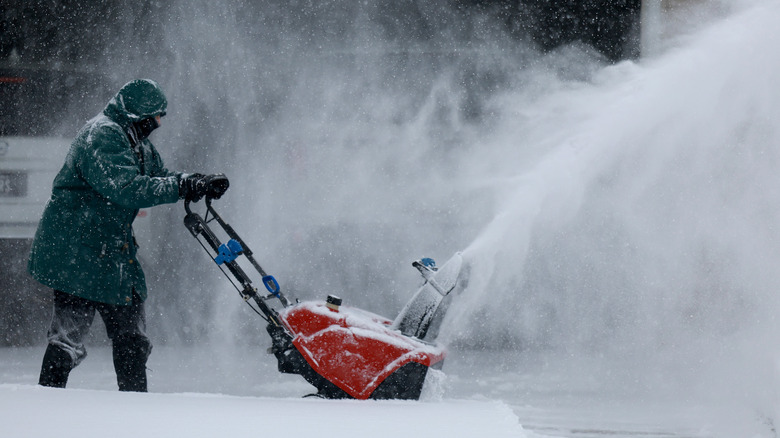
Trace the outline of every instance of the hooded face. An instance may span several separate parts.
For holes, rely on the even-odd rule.
[[[106,113],[125,128],[135,141],[146,139],[154,129],[160,126],[159,118],[166,114],[167,100],[159,85],[155,81],[147,79],[136,79],[124,85],[113,99],[109,102]]]
[[[159,120],[162,115],[157,115],[159,116],[145,118],[145,119],[133,123],[137,136],[139,140],[143,140],[147,138],[151,133],[154,130],[160,126]]]

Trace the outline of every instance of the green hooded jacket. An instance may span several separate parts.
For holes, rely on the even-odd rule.
[[[109,103],[103,112],[88,122],[79,132],[71,145],[63,166],[55,178],[51,197],[47,203],[35,235],[27,268],[33,277],[46,286],[90,300],[116,305],[131,304],[134,290],[144,301],[147,294],[144,273],[136,257],[137,245],[133,235],[132,224],[139,209],[177,201],[179,197],[178,185],[181,174],[168,171],[155,147],[147,139],[139,140],[133,127],[134,122],[165,113],[167,102],[159,86],[152,80],[135,80],[125,85]]]

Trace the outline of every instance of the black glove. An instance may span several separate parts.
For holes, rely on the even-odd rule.
[[[229,182],[226,176],[222,174],[203,175],[198,173],[182,176],[179,182],[179,197],[192,202],[197,202],[205,196],[208,199],[219,199],[226,191],[229,186]]]
[[[205,190],[205,195],[207,199],[219,199],[226,192],[229,187],[229,180],[223,173],[208,175],[204,178]]]
[[[200,182],[205,178],[205,175],[198,173],[194,173],[192,174],[183,174],[179,181],[179,198],[194,202],[199,201],[204,195],[204,189],[205,185]]]

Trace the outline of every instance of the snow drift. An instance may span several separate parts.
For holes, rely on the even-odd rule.
[[[436,403],[386,401],[382,402],[282,399],[196,394],[150,394],[124,393],[88,390],[60,390],[31,386],[2,384],[0,388],[0,421],[3,425],[3,436],[9,438],[40,438],[52,436],[67,438],[109,436],[118,438],[157,437],[233,437],[282,436],[292,438],[304,438],[318,436],[396,438],[411,435],[427,436],[470,437],[481,436],[526,438],[525,434],[516,417],[508,406],[500,402],[451,401]]]

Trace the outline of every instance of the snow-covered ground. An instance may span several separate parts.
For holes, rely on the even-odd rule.
[[[539,356],[526,358],[498,352],[451,351],[442,372],[434,372],[428,379],[421,401],[334,401],[302,397],[314,391],[301,377],[277,373],[273,357],[266,354],[261,347],[175,347],[157,346],[149,362],[150,395],[118,393],[108,347],[90,347],[89,356],[72,374],[67,391],[35,387],[42,348],[0,349],[0,424],[4,425],[3,437],[74,436],[103,436],[110,430],[112,436],[186,436],[190,437],[231,436],[255,436],[259,433],[278,433],[293,437],[308,437],[312,434],[345,437],[400,437],[413,433],[423,436],[470,437],[630,437],[651,438],[674,437],[707,437],[715,425],[705,409],[681,400],[635,397],[634,390],[617,388],[605,389],[598,375],[586,385],[563,364]],[[126,424],[124,418],[134,419]]]
[[[526,438],[515,416],[505,404],[498,402],[451,401],[444,403],[407,403],[390,401],[371,403],[344,401],[303,400],[199,394],[134,394],[89,390],[64,391],[15,385],[1,385],[0,390],[0,417],[3,421],[3,436],[8,437],[140,437],[243,437],[270,436],[305,437],[319,436],[348,437],[400,437],[412,434],[422,436],[481,436]]]

